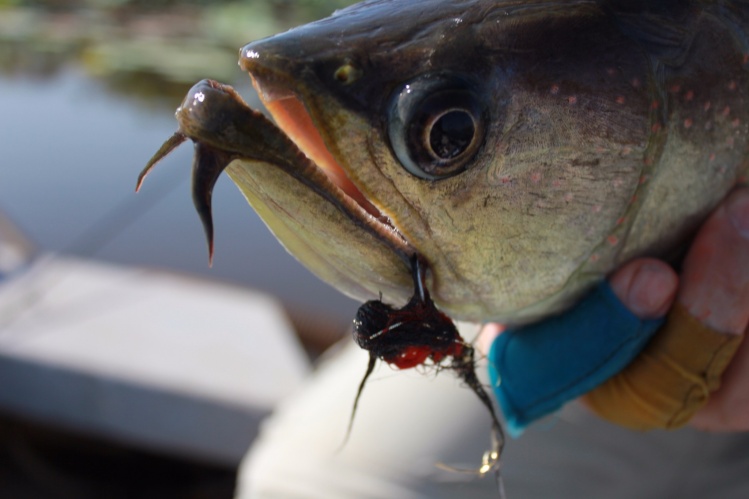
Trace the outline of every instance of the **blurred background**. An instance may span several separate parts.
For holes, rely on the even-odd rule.
[[[213,267],[209,269],[206,242],[188,191],[192,148],[184,145],[160,164],[136,196],[134,189],[136,177],[150,157],[177,128],[172,114],[189,88],[200,79],[211,78],[233,85],[254,108],[259,106],[246,74],[237,67],[237,51],[243,44],[325,16],[353,2],[344,0],[256,0],[234,1],[59,0],[41,1],[0,0],[0,209],[40,251],[119,266],[166,270],[259,290],[277,298],[310,359],[345,333],[358,305],[321,282],[289,256],[260,221],[228,178],[222,176],[214,192],[215,254]],[[70,485],[78,497],[117,497],[152,497],[168,497],[177,488],[174,497],[231,497],[234,469],[225,463],[203,463],[185,456],[168,456],[131,447],[127,441],[113,442],[67,431],[0,410],[0,490],[16,492],[2,497],[66,497],[61,482]],[[93,480],[98,477],[96,489],[74,489],[76,480]],[[126,470],[140,466],[137,480]],[[0,324],[4,312],[0,295]]]
[[[299,325],[345,327],[357,305],[318,280],[286,253],[260,221],[228,178],[220,178],[214,194],[214,208],[216,253],[213,268],[208,267],[206,242],[189,194],[192,151],[187,144],[160,164],[137,196],[134,191],[136,177],[149,158],[176,129],[173,113],[190,87],[202,78],[210,78],[233,85],[254,108],[260,106],[247,75],[237,67],[238,51],[243,44],[325,16],[351,2],[343,0],[147,1],[103,0],[0,1],[0,207],[40,248],[121,263],[165,267],[264,290],[280,298]]]

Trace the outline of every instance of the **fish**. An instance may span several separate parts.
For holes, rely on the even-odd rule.
[[[490,399],[475,373],[474,348],[459,335],[452,319],[522,325],[562,312],[621,264],[640,256],[675,258],[704,219],[749,173],[749,0],[366,0],[323,19],[241,47],[239,61],[273,120],[247,105],[232,87],[209,79],[196,83],[176,111],[178,128],[141,171],[136,190],[161,159],[189,138],[194,144],[192,196],[213,256],[212,190],[224,170],[286,249],[315,274],[344,293],[363,302],[354,321],[354,340],[371,354],[353,409],[378,359],[400,368],[426,364],[453,371],[487,408],[492,419],[492,444],[476,474],[495,473],[500,497],[505,496],[498,467],[505,436]]]
[[[454,319],[515,325],[532,322],[562,311],[615,268],[637,256],[671,256],[731,189],[746,181],[749,140],[749,1],[503,0],[369,0],[336,12],[332,16],[244,46],[238,59],[274,121],[249,107],[232,87],[205,79],[191,89],[176,112],[180,130],[163,145],[138,178],[138,187],[157,162],[186,139],[194,141],[193,196],[208,237],[212,257],[211,192],[217,177],[225,171],[287,250],[323,280],[360,301],[377,300],[404,306],[413,294],[411,261],[416,255],[429,269],[426,284],[437,307]]]

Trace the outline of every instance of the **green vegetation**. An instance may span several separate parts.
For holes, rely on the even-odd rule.
[[[238,76],[237,51],[243,44],[325,16],[354,2],[350,0],[264,0],[225,1],[193,0],[0,0],[0,71],[6,74],[30,74],[42,77],[52,74],[64,66],[77,65],[92,76],[102,79],[117,91],[149,95],[180,96],[197,80],[208,77],[232,83]]]

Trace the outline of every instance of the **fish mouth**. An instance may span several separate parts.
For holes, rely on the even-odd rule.
[[[407,239],[381,211],[356,187],[323,139],[325,131],[317,128],[301,97],[293,89],[293,77],[283,78],[266,69],[259,68],[250,72],[254,85],[276,122],[248,106],[233,88],[212,80],[204,80],[191,87],[175,114],[179,128],[159,149],[139,174],[136,191],[157,163],[189,138],[195,147],[192,172],[192,198],[207,238],[210,263],[213,257],[212,191],[217,179],[225,170],[260,217],[288,251],[320,278],[353,298],[363,300],[385,297],[395,304],[404,303],[412,293],[410,271],[414,257],[427,264]]]
[[[362,221],[368,226],[375,225],[375,230],[383,236],[396,243],[396,250],[408,261],[416,252],[403,235],[395,226],[390,218],[374,205],[351,180],[345,169],[330,150],[323,138],[300,94],[294,88],[294,82],[289,71],[276,67],[272,57],[261,57],[254,43],[241,49],[240,67],[249,74],[253,85],[262,103],[268,111],[276,124],[283,132],[299,149],[327,178],[338,191],[359,206],[369,217]]]
[[[341,165],[332,154],[325,144],[321,135],[305,106],[299,97],[293,93],[266,92],[255,76],[250,73],[253,86],[257,91],[261,101],[271,115],[278,126],[313,163],[327,176],[329,180],[345,194],[378,220],[386,218],[363,194],[352,182]]]

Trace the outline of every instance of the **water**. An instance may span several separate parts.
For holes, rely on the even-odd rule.
[[[296,313],[327,317],[343,325],[352,318],[358,305],[317,279],[285,252],[226,176],[220,179],[214,191],[215,255],[213,268],[208,268],[206,241],[191,202],[189,184],[192,149],[187,143],[163,161],[147,180],[140,194],[133,193],[137,174],[156,149],[177,127],[172,113],[180,101],[145,100],[110,91],[103,82],[88,77],[80,67],[72,65],[43,78],[28,75],[0,75],[0,208],[9,214],[42,249],[88,256],[116,263],[150,266],[194,273],[260,289],[274,295]],[[249,78],[238,74],[235,85],[251,100]]]

